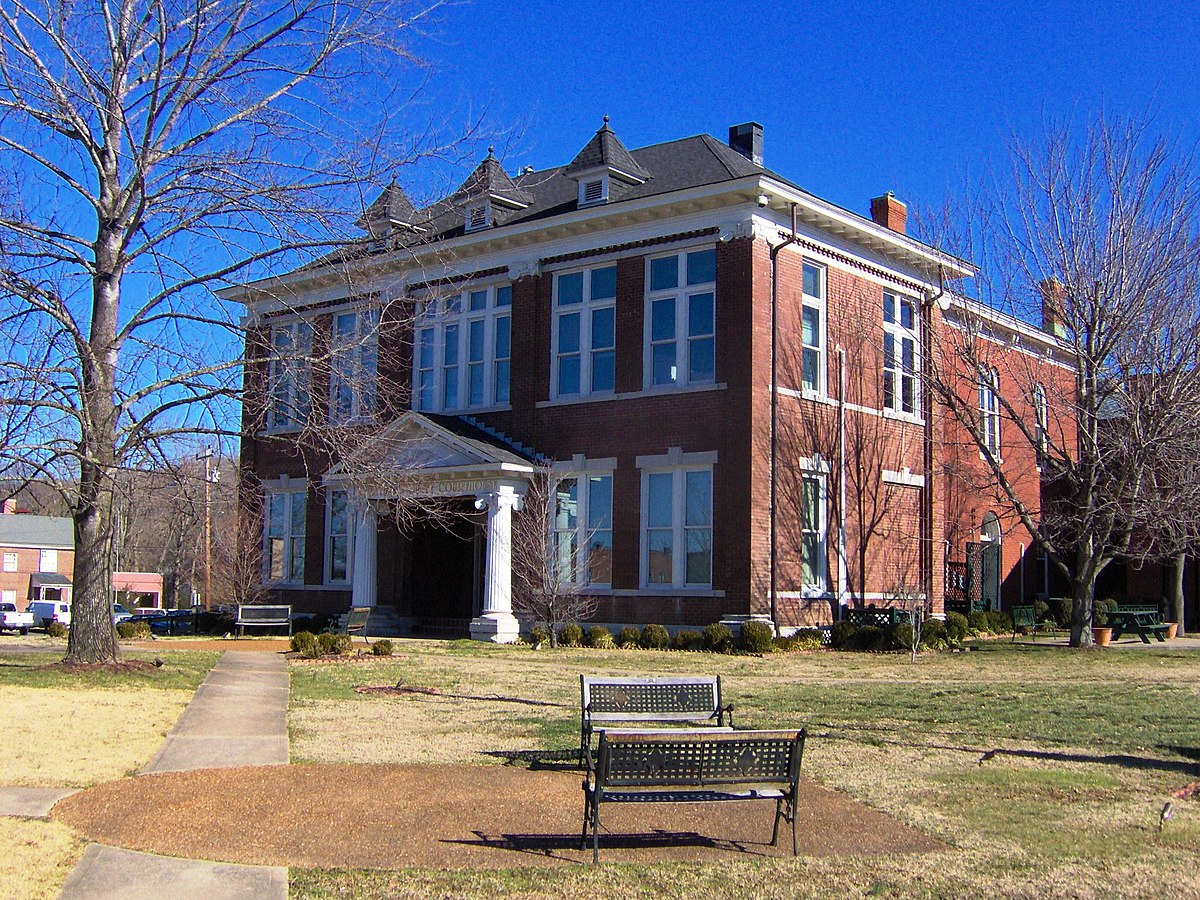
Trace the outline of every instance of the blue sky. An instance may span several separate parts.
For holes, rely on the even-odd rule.
[[[635,147],[707,131],[725,140],[729,125],[754,119],[765,125],[765,164],[823,197],[866,215],[869,198],[889,189],[911,204],[938,206],[964,179],[1002,164],[1009,134],[1035,135],[1046,117],[1071,116],[1082,122],[1101,112],[1154,111],[1156,124],[1190,143],[1200,137],[1200,83],[1195,76],[1200,48],[1200,16],[1189,4],[1089,2],[867,4],[851,3],[610,2],[606,3],[477,0],[443,9],[438,26],[416,48],[438,68],[432,98],[448,107],[489,105],[493,126],[517,123],[523,128],[502,156],[508,170],[565,164],[590,137],[606,113],[626,146]]]

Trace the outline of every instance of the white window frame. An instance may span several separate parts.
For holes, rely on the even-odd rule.
[[[264,584],[279,585],[302,585],[304,581],[304,568],[306,564],[307,548],[307,482],[288,479],[286,482],[264,483],[263,492],[262,579]],[[284,497],[282,531],[282,554],[280,570],[283,574],[277,578],[272,577],[271,572],[273,559],[270,548],[271,499],[277,496]],[[302,496],[304,512],[302,530],[296,532],[293,517],[294,498],[297,494]],[[293,544],[298,539],[303,549],[299,578],[292,577],[294,567]]]
[[[883,408],[898,415],[919,418],[922,412],[919,385],[919,380],[922,366],[920,334],[919,303],[914,298],[891,290],[883,290],[883,329],[884,333],[883,362],[881,373],[881,404]],[[903,363],[903,350],[905,341],[911,341],[913,363],[911,372],[906,372]],[[912,410],[904,409],[904,387],[906,382],[911,382],[912,400]],[[905,303],[910,306],[913,326],[909,329],[903,326],[902,308]],[[892,402],[888,402],[884,387],[888,374],[893,376]],[[888,297],[892,298],[895,321],[889,321],[887,317]],[[893,353],[891,357],[887,354],[887,336],[893,338]]]
[[[999,460],[1001,451],[1001,425],[999,395],[999,373],[994,367],[986,372],[979,374],[977,381],[979,400],[979,430],[985,447]]]
[[[715,563],[715,505],[716,483],[715,474],[716,452],[682,454],[678,448],[673,448],[665,456],[638,457],[637,464],[641,472],[640,534],[640,585],[643,590],[679,592],[711,590],[713,585],[713,570]],[[649,583],[649,487],[651,475],[668,474],[672,476],[672,578],[670,583]],[[688,526],[685,521],[687,473],[706,472],[709,476],[708,526]],[[709,569],[707,582],[687,582],[687,534],[689,527],[708,530],[709,536]]]
[[[798,459],[798,470],[802,483],[801,492],[805,481],[817,483],[817,521],[815,529],[806,527],[803,509],[797,510],[801,540],[800,554],[801,592],[802,597],[826,596],[829,590],[828,557],[828,480],[829,466],[818,456]],[[814,581],[810,583],[803,581],[804,550],[803,541],[805,534],[817,535],[817,555]]]
[[[268,430],[277,431],[303,427],[310,413],[312,323],[302,318],[274,324],[270,327],[268,375],[266,398],[266,426]],[[279,337],[287,333],[290,356],[281,352]]]
[[[645,262],[644,334],[643,339],[643,386],[646,391],[666,391],[716,383],[717,357],[717,304],[715,262],[715,247],[711,245],[696,245],[671,253],[648,256]],[[690,297],[710,293],[713,299],[713,331],[710,335],[690,336]],[[669,299],[674,301],[675,330],[673,339],[655,342],[653,338],[653,303]],[[709,378],[690,378],[690,357],[692,340],[711,340],[713,345],[713,372]],[[654,383],[653,358],[654,345],[674,343],[676,378],[671,382],[659,384]],[[714,281],[687,285],[687,255],[710,250],[714,255]],[[677,260],[678,272],[676,286],[671,289],[652,290],[652,271],[654,261],[672,257]]]
[[[57,549],[47,548],[39,550],[39,573],[56,573],[58,568],[58,553]]]
[[[1042,465],[1044,458],[1048,451],[1049,439],[1048,402],[1045,386],[1036,382],[1033,393],[1033,403],[1035,419],[1035,449],[1037,456],[1038,467]]]
[[[828,271],[826,265],[804,257],[801,270],[802,304],[799,337],[801,347],[800,388],[803,393],[815,396],[825,396],[827,392],[827,383],[826,323]],[[803,317],[805,308],[815,310],[818,316],[818,344],[815,346],[804,343],[804,327]],[[814,350],[817,355],[816,383],[813,387],[806,384],[804,378],[803,354],[805,350]],[[815,269],[818,275],[819,296],[810,294],[805,283],[803,271],[807,268]]]
[[[585,460],[577,456],[571,463],[556,464],[551,482],[550,507],[547,512],[555,560],[557,560],[557,535],[567,531],[557,527],[556,517],[558,485],[567,480],[576,480],[576,510],[574,531],[576,548],[575,555],[576,570],[570,583],[578,585],[603,589],[610,588],[613,564],[611,557],[613,529],[614,479],[616,459]],[[608,581],[594,582],[590,580],[591,568],[589,556],[591,536],[594,532],[605,531],[609,533],[610,549],[610,569]],[[592,490],[591,479],[608,479],[609,485],[608,528],[593,530],[590,524],[592,500]]]
[[[19,554],[15,551],[5,551],[3,555],[3,572],[8,573],[13,573],[18,571],[19,567]]]
[[[417,411],[456,413],[484,411],[509,408],[511,393],[512,331],[512,284],[507,281],[470,285],[453,294],[423,299],[417,302],[412,371],[412,408]],[[483,331],[483,355],[479,364],[483,379],[483,402],[472,405],[470,398],[470,335],[472,322],[481,322]],[[508,357],[497,357],[498,322],[501,318],[509,321]],[[431,334],[431,366],[422,368],[421,349],[425,334]],[[500,362],[509,363],[506,399],[500,399]],[[486,293],[485,307],[471,310],[471,294]],[[448,334],[454,337],[455,360],[451,365],[446,362]],[[454,371],[455,388],[453,397],[447,398],[446,389],[450,369]],[[421,392],[423,378],[428,378],[429,404],[424,404]]]
[[[561,271],[554,274],[552,303],[551,352],[551,397],[567,399],[594,396],[610,396],[615,393],[616,373],[616,261],[607,264]],[[560,319],[573,314],[579,315],[579,391],[565,394],[561,392],[559,380],[560,366]],[[593,346],[593,315],[596,311],[610,310],[613,317],[613,346],[598,349]],[[594,362],[597,353],[611,353],[613,357],[613,387],[593,391]],[[579,273],[582,278],[582,301],[565,307],[559,305],[561,279]],[[593,299],[592,279],[594,271],[614,269],[614,295],[608,298]]]
[[[324,567],[323,580],[326,585],[342,585],[351,584],[353,577],[353,558],[358,514],[351,502],[350,491],[341,488],[331,487],[326,489],[325,496],[324,539]],[[333,549],[335,536],[332,529],[333,517],[334,495],[339,493],[346,495],[345,513],[347,530],[345,536],[347,548],[346,553],[346,576],[338,580],[333,577]]]
[[[377,306],[336,312],[332,315],[330,340],[331,354],[329,397],[329,419],[332,424],[344,424],[373,419],[378,410],[378,341],[381,311]],[[342,384],[348,380],[350,407],[346,412],[339,409],[338,397]],[[339,321],[353,316],[353,328],[346,337],[339,334]]]

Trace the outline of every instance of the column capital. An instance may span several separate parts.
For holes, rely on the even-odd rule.
[[[475,505],[476,509],[481,510],[487,509],[493,511],[499,511],[505,509],[520,510],[522,505],[522,495],[518,493],[511,487],[503,485],[494,490],[476,493]]]

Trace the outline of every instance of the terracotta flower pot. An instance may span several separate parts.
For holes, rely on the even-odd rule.
[[[1112,627],[1093,627],[1092,630],[1093,639],[1096,646],[1105,647],[1110,645],[1112,636]]]
[[[1179,626],[1177,622],[1166,622],[1167,628],[1165,636],[1166,639],[1174,639],[1177,635]]]

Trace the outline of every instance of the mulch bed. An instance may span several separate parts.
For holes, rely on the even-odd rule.
[[[511,766],[294,765],[201,770],[129,778],[87,789],[57,803],[51,817],[79,831],[88,840],[166,855],[250,864],[394,869],[415,866],[447,869],[563,865],[590,861],[590,852],[578,849],[583,803],[578,771],[540,771]],[[778,847],[768,845],[775,804],[759,800],[747,803],[612,805],[602,810],[601,859],[608,862],[696,861],[790,855],[790,830],[785,828]],[[845,796],[808,781],[802,783],[798,829],[802,856],[895,854],[946,849],[942,842]]]

